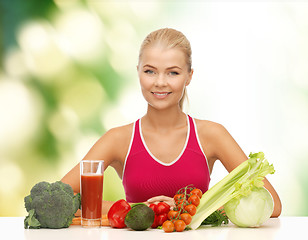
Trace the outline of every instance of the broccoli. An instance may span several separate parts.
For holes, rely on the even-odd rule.
[[[24,221],[24,227],[27,228],[67,228],[71,224],[73,219],[76,212],[80,207],[80,194],[75,195],[71,186],[60,181],[52,183],[44,182],[45,181],[37,183],[31,190],[30,194],[24,198],[25,206],[26,209],[29,214],[26,217]]]

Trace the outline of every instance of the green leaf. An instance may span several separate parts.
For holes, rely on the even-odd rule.
[[[220,209],[215,211],[202,222],[201,225],[211,225],[213,227],[221,226],[223,224],[228,224],[229,222],[228,218],[225,213],[223,209]]]
[[[29,228],[36,229],[40,228],[41,225],[39,221],[36,219],[35,214],[35,210],[33,209],[32,208],[29,212],[28,217],[27,215],[24,221],[24,228],[27,229]]]

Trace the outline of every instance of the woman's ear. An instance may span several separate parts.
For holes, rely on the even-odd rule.
[[[190,83],[191,82],[194,70],[192,68],[188,76],[188,78],[186,82],[185,86],[188,86]]]

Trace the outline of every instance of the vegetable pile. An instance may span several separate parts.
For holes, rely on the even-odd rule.
[[[80,207],[80,194],[75,195],[71,186],[60,181],[52,183],[44,182],[40,182],[33,186],[31,190],[29,195],[24,198],[25,206],[26,209],[29,214],[26,217],[24,221],[24,228],[51,228],[55,229],[62,228],[67,228],[71,224],[73,219],[76,212]]]
[[[108,222],[112,228],[121,228],[128,227],[134,230],[145,230],[150,227],[155,228],[161,228],[166,232],[180,232],[191,229],[196,229],[201,225],[219,226],[223,224],[227,224],[229,220],[239,227],[258,227],[271,217],[274,207],[273,197],[270,194],[263,186],[264,177],[275,172],[273,165],[270,165],[264,157],[264,153],[260,152],[249,155],[249,159],[241,164],[215,185],[203,194],[201,190],[190,185],[180,189],[173,197],[176,208],[171,209],[167,203],[163,202],[156,204],[151,204],[149,207],[142,203],[138,203],[131,206],[128,202],[123,199],[119,200],[113,204],[108,213]],[[70,226],[76,212],[80,207],[80,194],[75,195],[70,185],[58,181],[54,183],[42,182],[37,183],[31,190],[29,195],[24,198],[25,206],[28,213],[24,221],[24,228],[66,228]]]

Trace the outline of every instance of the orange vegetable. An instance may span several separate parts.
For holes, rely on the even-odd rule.
[[[102,215],[101,224],[103,226],[110,226],[110,224],[106,214],[104,214]],[[76,217],[74,218],[73,218],[71,226],[72,225],[81,225],[81,217]]]

